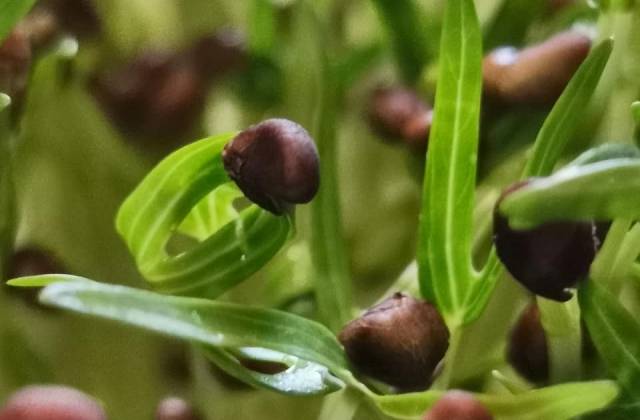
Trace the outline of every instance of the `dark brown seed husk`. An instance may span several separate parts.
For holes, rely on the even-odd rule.
[[[560,95],[580,65],[587,56],[591,46],[591,38],[574,31],[567,31],[556,35],[541,43],[521,50],[510,47],[501,47],[488,54],[483,61],[483,81],[484,93],[491,98],[509,104],[549,105],[553,103]]]
[[[449,391],[440,398],[424,416],[424,420],[492,420],[493,417],[486,407],[485,407],[469,393],[461,391]]]
[[[294,204],[306,203],[312,200],[319,187],[319,159],[315,144],[305,129],[294,122],[284,119],[270,119],[250,127],[239,134],[225,146],[222,156],[225,169],[230,177],[250,200],[275,214],[282,214]]]
[[[519,318],[511,331],[507,352],[507,357],[512,366],[524,377],[530,381],[539,383],[548,381],[549,373],[548,350],[546,336],[541,322],[539,309],[535,302],[528,305]]]
[[[0,412],[0,420],[106,420],[106,414],[100,405],[91,397],[75,389],[67,387],[54,385],[46,385],[42,386],[29,386],[18,391],[11,396],[4,407]]]
[[[595,222],[558,221],[546,223],[532,229],[522,230],[515,230],[510,227],[507,219],[498,211],[501,201],[509,194],[526,184],[526,181],[514,185],[505,191],[496,204],[494,211],[494,241],[499,258],[513,277],[517,281],[534,294],[558,301],[568,301],[573,295],[568,289],[575,287],[578,282],[586,278],[600,244]]]
[[[380,136],[390,139],[400,140],[413,149],[419,151],[426,151],[428,139],[433,117],[432,107],[424,101],[412,90],[400,87],[377,88],[372,95],[369,102],[368,117],[371,125]]]
[[[396,387],[402,391],[425,390],[430,384],[433,372],[448,348],[449,332],[442,318],[434,306],[428,303],[400,293],[396,293],[379,304],[372,307],[361,316],[347,325],[338,336],[352,365],[361,373]]]

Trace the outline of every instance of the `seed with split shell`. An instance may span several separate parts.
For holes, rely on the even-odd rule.
[[[312,200],[319,187],[319,159],[315,144],[305,129],[294,122],[284,119],[270,119],[250,127],[240,133],[225,146],[222,156],[225,170],[249,199],[263,208],[275,214],[281,214],[294,204],[306,203]]]
[[[523,312],[511,331],[507,353],[507,357],[512,366],[523,376],[533,382],[543,382],[547,380],[549,373],[548,352],[546,336],[541,321],[539,308],[535,303],[531,303]]]
[[[505,197],[527,184],[528,180],[513,185],[505,191],[499,199],[494,210],[494,241],[498,256],[513,278],[534,294],[558,301],[568,301],[573,295],[567,289],[575,287],[580,280],[586,279],[592,262],[600,245],[597,224],[591,221],[563,221],[549,222],[528,230],[515,230],[510,227],[507,219],[499,211],[500,204]]]
[[[372,307],[360,317],[346,325],[338,336],[352,365],[361,373],[394,386],[403,391],[423,390],[429,386],[434,371],[448,348],[449,332],[441,316],[433,305],[401,293],[397,293],[379,304]]]
[[[427,147],[428,138],[431,127],[433,116],[432,108],[412,90],[400,87],[377,88],[370,99],[368,114],[371,126],[383,137],[401,140],[413,149],[424,151]]]
[[[560,95],[580,65],[586,57],[591,47],[591,38],[574,31],[565,31],[539,44],[520,50],[510,47],[501,47],[488,54],[483,61],[483,81],[484,91],[487,96],[509,104],[528,104],[545,105],[553,103]]]
[[[469,393],[461,391],[449,391],[440,398],[424,416],[424,420],[491,420],[494,418],[487,409]]]
[[[75,389],[62,386],[48,385],[46,386],[32,386],[21,389],[11,396],[4,407],[0,412],[0,420],[106,420],[106,415],[101,406],[91,397]]]

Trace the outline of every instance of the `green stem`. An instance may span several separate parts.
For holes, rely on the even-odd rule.
[[[611,272],[610,284],[609,288],[612,293],[619,294],[623,286],[623,283],[633,267],[634,262],[640,253],[640,224],[635,224],[631,230],[626,234],[620,245],[620,248],[612,265]]]
[[[352,317],[352,308],[351,285],[345,238],[341,218],[337,169],[337,138],[338,113],[342,103],[342,93],[338,88],[339,84],[329,63],[328,57],[322,56],[322,66],[320,104],[314,131],[321,162],[320,169],[320,188],[312,204],[311,218],[312,232],[311,250],[315,272],[315,291],[319,311],[322,321],[333,331],[339,331]],[[323,25],[319,24],[317,29],[322,30]],[[320,52],[322,46],[318,45]]]
[[[353,418],[362,402],[362,398],[361,394],[352,389],[347,388],[341,391],[331,394],[325,398],[318,420],[350,420]]]
[[[579,305],[576,297],[567,302],[561,303],[538,297],[537,301],[540,311],[542,324],[546,334],[550,365],[550,375],[552,382],[559,383],[579,379],[581,375],[581,352],[582,346]]]
[[[622,244],[631,224],[631,220],[621,219],[613,221],[605,240],[591,268],[590,278],[596,279],[604,284],[609,284],[614,275],[613,270],[617,256],[621,249]]]
[[[432,386],[432,389],[439,390],[445,390],[449,388],[454,377],[454,373],[456,366],[459,351],[461,350],[461,346],[464,328],[457,326],[450,326],[450,334],[449,347],[445,356],[443,369]]]

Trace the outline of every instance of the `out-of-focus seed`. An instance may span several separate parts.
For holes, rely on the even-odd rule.
[[[287,119],[270,119],[250,127],[239,134],[225,146],[222,156],[225,170],[248,198],[263,208],[275,214],[281,214],[294,204],[306,203],[312,200],[319,187],[319,161],[317,149],[312,139],[303,127]]]
[[[91,397],[75,389],[63,386],[51,385],[44,386],[29,386],[18,391],[11,396],[4,407],[0,412],[0,420],[106,420],[106,415],[101,406]]]
[[[401,140],[410,147],[418,151],[426,151],[428,139],[433,117],[433,112],[430,106],[419,97],[413,90],[397,87],[376,89],[370,99],[368,113],[370,124],[382,137]]]
[[[511,331],[507,352],[507,358],[514,368],[524,377],[533,382],[543,382],[548,379],[549,373],[548,353],[546,336],[541,322],[539,308],[535,303],[531,303],[523,312]]]
[[[394,386],[403,391],[424,390],[430,385],[433,372],[448,348],[449,332],[441,316],[433,305],[401,293],[397,293],[379,304],[372,307],[360,317],[346,325],[338,336],[352,365],[361,373]]]
[[[52,44],[55,39],[60,35],[60,27],[57,19],[51,10],[41,5],[36,5],[26,17],[18,23],[18,28],[28,35],[32,49],[36,52]]]
[[[226,28],[213,33],[205,35],[197,39],[191,47],[187,50],[186,54],[196,67],[198,72],[204,77],[208,79],[217,78],[235,70],[242,69],[247,63],[248,58],[246,48],[246,42],[241,32],[231,28]]]
[[[510,47],[501,47],[488,54],[483,61],[483,84],[485,94],[489,97],[508,104],[524,104],[545,105],[552,104],[560,95],[580,65],[587,56],[591,46],[591,38],[574,31],[567,31],[556,35],[541,43],[521,50]]]
[[[101,21],[94,4],[92,0],[45,0],[42,5],[52,11],[62,29],[78,37],[90,37],[99,34],[102,26]]]
[[[505,190],[497,202],[494,211],[494,241],[499,258],[513,277],[516,280],[531,292],[549,299],[560,301],[567,301],[572,297],[572,293],[566,289],[573,288],[581,280],[586,279],[592,262],[600,245],[596,224],[590,221],[585,222],[565,221],[549,222],[529,230],[515,230],[510,227],[507,219],[499,211],[499,205],[505,197],[525,185],[528,181],[517,183]]]
[[[197,411],[193,408],[191,404],[181,398],[175,397],[167,397],[160,402],[156,411],[156,420],[201,420],[202,418]]]
[[[487,409],[469,393],[461,391],[449,391],[440,398],[424,416],[424,420],[491,420],[494,418]]]
[[[9,95],[14,102],[19,102],[23,98],[27,83],[32,58],[32,54],[28,36],[22,29],[17,28],[11,32],[0,46],[0,91]]]
[[[99,104],[119,129],[127,134],[155,140],[169,140],[176,141],[186,136],[193,127],[200,116],[204,106],[205,96],[205,83],[193,66],[177,54],[169,52],[149,51],[135,58],[124,66],[96,77],[92,84],[92,91]]]

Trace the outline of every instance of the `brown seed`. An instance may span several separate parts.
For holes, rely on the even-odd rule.
[[[494,418],[489,411],[469,393],[461,391],[449,391],[440,398],[424,416],[424,420],[491,420]]]
[[[167,397],[160,402],[156,411],[156,420],[200,420],[202,418],[190,404],[182,398],[174,397]]]
[[[587,56],[591,46],[591,38],[573,31],[565,31],[539,44],[520,50],[510,47],[501,47],[491,52],[483,61],[483,84],[485,94],[489,97],[510,104],[524,104],[545,105],[552,104],[560,95],[580,65]]]
[[[27,34],[32,48],[36,52],[49,46],[60,34],[60,28],[56,17],[50,9],[40,4],[35,6],[27,16],[23,20],[19,22],[18,27]]]
[[[225,170],[248,198],[263,208],[275,214],[281,214],[294,204],[306,203],[312,200],[319,187],[319,161],[317,149],[312,139],[303,127],[287,119],[270,119],[250,127],[240,133],[225,146],[222,156]]]
[[[343,346],[350,361],[358,371],[373,378],[397,387],[401,391],[425,390],[430,384],[433,372],[448,348],[449,332],[441,316],[433,305],[401,293],[397,293],[379,304],[372,307],[360,317],[346,325],[339,335],[339,339]]]
[[[92,83],[92,91],[99,104],[117,127],[126,134],[138,136],[151,140],[156,146],[159,139],[172,146],[187,136],[194,127],[204,108],[206,89],[206,85],[192,64],[178,53],[166,51],[149,51],[140,55],[124,66],[97,76]]]
[[[411,148],[420,151],[426,150],[428,139],[433,117],[433,112],[430,106],[419,97],[413,90],[396,87],[389,88],[379,88],[375,90],[369,102],[368,114],[370,123],[375,130],[383,137],[401,140]]]
[[[0,420],[106,420],[106,415],[101,406],[91,397],[75,389],[67,387],[54,385],[32,386],[23,388],[12,395],[0,413]]]
[[[192,46],[187,50],[186,55],[192,60],[198,71],[205,78],[210,79],[222,76],[230,72],[243,68],[247,62],[247,58],[246,43],[242,33],[231,28],[225,28],[214,33],[203,36],[196,40]]]
[[[23,97],[26,89],[32,57],[28,35],[22,28],[17,28],[11,32],[0,46],[0,91],[9,95],[15,102],[19,102]]]
[[[78,37],[90,37],[99,34],[101,30],[101,21],[94,4],[92,0],[45,0],[42,6],[50,9],[63,29]]]
[[[597,225],[590,221],[585,222],[565,221],[549,222],[528,230],[515,230],[510,227],[507,219],[498,210],[501,202],[505,197],[528,183],[526,180],[515,184],[505,190],[497,202],[494,211],[494,241],[499,258],[516,281],[535,294],[558,301],[568,301],[573,295],[568,289],[575,287],[578,282],[586,278],[600,244],[598,237]]]
[[[543,382],[548,379],[549,373],[548,353],[546,337],[541,321],[539,309],[535,302],[529,305],[523,312],[511,331],[507,353],[508,360],[517,371],[523,376],[533,382]]]

